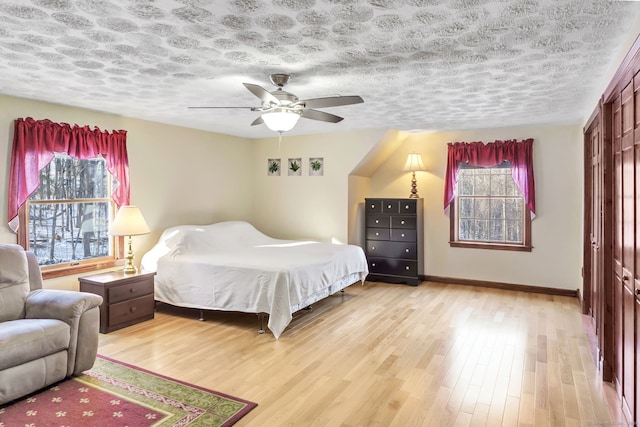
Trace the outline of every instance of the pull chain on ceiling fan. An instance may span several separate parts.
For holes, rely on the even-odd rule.
[[[261,100],[261,105],[257,107],[188,107],[192,109],[215,108],[247,108],[253,111],[261,111],[261,115],[251,123],[252,126],[264,124],[271,130],[281,133],[292,129],[301,117],[308,119],[334,123],[342,121],[343,117],[317,110],[317,108],[327,108],[355,104],[364,102],[360,95],[344,96],[338,95],[334,96],[301,100],[295,95],[282,89],[288,83],[290,78],[289,74],[276,73],[270,75],[270,80],[278,89],[270,92],[258,85],[249,83],[242,83],[248,90]]]

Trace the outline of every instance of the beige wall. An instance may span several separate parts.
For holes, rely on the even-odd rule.
[[[362,242],[362,205],[364,197],[408,197],[410,189],[410,174],[402,171],[406,155],[412,151],[420,152],[429,171],[417,173],[419,194],[425,199],[425,274],[570,289],[580,288],[582,204],[582,135],[579,127],[511,129],[413,135],[401,132],[377,130],[291,137],[250,140],[0,95],[0,155],[5,166],[0,178],[0,206],[3,222],[0,226],[0,243],[14,243],[15,237],[6,224],[8,176],[13,120],[19,117],[49,118],[54,121],[96,126],[102,129],[127,129],[133,203],[141,208],[152,230],[151,234],[134,238],[136,261],[151,247],[164,229],[177,224],[201,224],[234,219],[251,221],[260,230],[275,237],[356,243]],[[448,220],[441,208],[447,142],[521,138],[534,137],[538,216],[533,222],[533,253],[526,253],[448,248]],[[302,158],[302,177],[287,176],[286,168],[278,177],[267,177],[267,158],[281,158],[284,166],[290,158]],[[324,177],[309,177],[309,157],[324,157]],[[77,289],[77,277],[47,280],[46,287]]]
[[[133,243],[137,266],[141,257],[154,243],[165,228],[179,224],[202,224],[231,219],[252,220],[251,193],[244,190],[250,189],[253,178],[252,168],[246,166],[253,150],[251,141],[245,139],[84,110],[0,95],[0,158],[4,166],[0,178],[0,206],[2,223],[0,227],[0,243],[16,243],[16,235],[7,227],[7,212],[8,182],[14,119],[22,117],[30,117],[74,124],[96,126],[104,130],[127,129],[127,145],[130,165],[131,203],[140,207],[152,231],[147,235],[134,237]],[[67,277],[48,281],[44,286],[66,289],[77,289],[77,277]]]
[[[404,143],[376,172],[371,178],[371,197],[407,197],[410,193],[411,173],[402,171],[407,155],[414,150],[421,153],[428,172],[416,172],[419,195],[425,199],[425,274],[437,276],[491,281],[574,290],[581,289],[582,214],[583,174],[582,134],[580,127],[565,127],[496,129],[492,130],[414,135],[409,136]],[[449,220],[443,210],[444,175],[446,167],[447,143],[481,141],[486,143],[499,139],[523,139],[534,138],[534,168],[536,183],[536,198],[537,216],[532,223],[532,241],[534,248],[531,253],[498,251],[449,247]]]
[[[289,137],[283,137],[281,143],[275,138],[255,140],[254,169],[258,172],[251,190],[254,210],[254,225],[265,233],[278,238],[293,239],[311,239],[329,242],[335,240],[344,243],[349,241],[349,175],[362,159],[386,134],[383,130]],[[309,157],[322,157],[324,161],[324,176],[309,176]],[[286,167],[289,158],[302,158],[302,176],[288,176]],[[280,176],[267,176],[267,162],[269,158],[280,158],[283,166]]]

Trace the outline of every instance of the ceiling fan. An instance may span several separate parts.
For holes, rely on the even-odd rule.
[[[263,112],[251,125],[266,124],[269,129],[280,133],[291,130],[295,125],[300,117],[333,123],[342,121],[343,117],[321,111],[315,108],[325,108],[355,104],[364,102],[360,96],[344,96],[338,95],[326,97],[300,100],[297,96],[282,89],[290,80],[290,74],[276,73],[269,76],[272,83],[277,86],[276,90],[270,92],[258,85],[249,83],[242,83],[247,89],[263,102],[259,107],[188,107],[192,109],[205,108],[247,108],[253,111]]]

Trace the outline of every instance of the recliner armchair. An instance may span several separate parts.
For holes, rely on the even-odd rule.
[[[23,250],[22,246],[11,244],[0,244],[0,404],[11,401],[71,376],[77,375],[93,366],[97,353],[99,334],[99,308],[103,297],[90,293],[62,290],[42,289],[42,275],[34,254]]]

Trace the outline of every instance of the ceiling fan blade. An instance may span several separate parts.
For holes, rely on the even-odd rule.
[[[244,86],[256,96],[261,99],[265,103],[272,103],[279,104],[279,99],[260,86],[258,85],[247,83],[243,83]]]
[[[246,109],[253,110],[254,107],[234,107],[216,106],[189,106],[188,109]]]
[[[262,118],[262,116],[260,116],[252,122],[251,125],[252,126],[263,124],[264,122]]]
[[[305,108],[326,108],[330,107],[348,105],[362,103],[365,101],[359,96],[342,96],[339,95],[335,96],[302,100],[297,103],[304,104]]]
[[[301,117],[316,120],[334,123],[337,123],[343,120],[343,118],[332,114],[317,110],[309,109],[304,109],[301,114]]]

